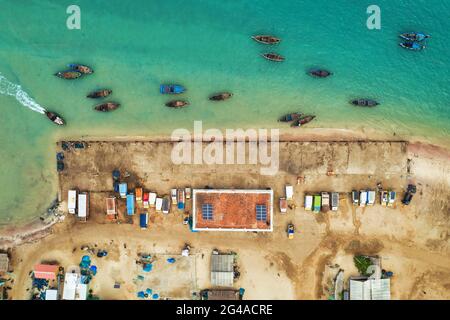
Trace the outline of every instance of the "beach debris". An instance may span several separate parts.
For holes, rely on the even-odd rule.
[[[176,261],[176,259],[174,258],[168,258],[167,261],[169,264],[174,264]]]

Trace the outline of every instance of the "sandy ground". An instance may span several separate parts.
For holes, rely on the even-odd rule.
[[[173,165],[170,159],[172,144],[144,142],[91,142],[88,149],[66,153],[66,171],[59,176],[63,205],[69,188],[91,192],[91,218],[87,224],[76,223],[72,217],[53,227],[53,233],[38,241],[17,246],[12,250],[15,283],[9,295],[14,299],[27,299],[30,280],[28,275],[34,264],[44,260],[56,260],[65,267],[77,264],[85,253],[80,247],[86,244],[109,250],[109,255],[104,258],[92,258],[100,270],[90,286],[102,299],[136,299],[136,291],[149,287],[163,298],[190,299],[193,292],[210,287],[210,255],[213,248],[237,252],[241,275],[234,287],[246,289],[245,299],[328,299],[327,289],[339,268],[344,269],[346,279],[355,272],[352,260],[354,254],[376,254],[382,257],[382,267],[394,272],[391,286],[393,299],[450,299],[450,157],[447,151],[427,145],[400,142],[283,142],[280,146],[280,172],[275,176],[260,176],[258,165]],[[143,186],[162,195],[170,193],[170,188],[181,187],[261,188],[272,187],[276,199],[284,195],[284,186],[289,183],[295,186],[295,202],[298,207],[283,216],[275,206],[274,232],[270,234],[238,233],[192,233],[182,224],[183,212],[174,210],[167,216],[151,212],[149,230],[139,230],[137,219],[131,224],[113,224],[105,220],[104,198],[111,193],[112,185],[111,171],[115,168],[130,172],[129,183]],[[408,182],[415,182],[419,188],[411,205],[406,207],[398,202],[396,208],[383,208],[379,204],[363,209],[351,206],[348,194],[352,189],[375,188],[378,182],[399,192],[400,198]],[[301,208],[305,192],[336,191],[341,193],[340,209],[337,213],[317,214],[306,212]],[[153,271],[147,274],[143,283],[133,282],[142,271],[135,261],[139,252],[149,253],[158,259]],[[297,232],[293,240],[286,239],[286,225],[291,222],[295,224]],[[179,256],[185,241],[192,245],[192,254],[189,258]],[[171,266],[165,262],[168,256],[176,257],[178,262]],[[122,283],[121,289],[113,289],[114,282]],[[297,185],[299,175],[305,179]],[[334,176],[326,175],[333,170]]]

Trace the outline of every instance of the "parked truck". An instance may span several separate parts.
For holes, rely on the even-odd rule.
[[[339,206],[339,193],[335,192],[332,192],[331,197],[331,210],[333,211],[337,211]]]
[[[69,190],[68,193],[68,212],[72,214],[74,214],[76,213],[77,201],[77,191],[75,190]]]
[[[327,192],[323,192],[321,193],[322,203],[321,208],[323,212],[328,212],[330,209],[330,200],[329,193]]]
[[[358,206],[359,204],[359,192],[354,190],[352,192],[352,203],[354,206]]]
[[[321,206],[321,196],[319,195],[315,195],[314,198],[313,208],[313,212],[318,213],[320,212]]]
[[[305,198],[305,210],[307,211],[311,211],[313,208],[313,196],[309,195],[306,195]]]
[[[368,196],[367,197],[367,205],[372,206],[375,204],[376,192],[372,190],[368,190],[370,191],[367,191]]]
[[[361,190],[360,193],[359,206],[361,207],[365,207],[367,203],[367,191],[363,190]]]
[[[286,213],[287,211],[287,202],[286,198],[280,198],[279,202],[280,210],[281,213]]]
[[[388,201],[387,203],[388,207],[393,207],[395,203],[396,199],[396,192],[394,191],[389,191],[388,194]]]
[[[409,184],[407,188],[406,194],[405,195],[402,201],[403,204],[405,205],[409,205],[413,197],[416,192],[416,186],[412,184]]]

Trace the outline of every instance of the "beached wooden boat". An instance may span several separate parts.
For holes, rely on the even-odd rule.
[[[69,64],[68,67],[75,71],[77,71],[83,74],[90,74],[94,73],[94,70],[90,67],[85,65],[79,64]]]
[[[369,99],[354,99],[356,100],[352,100],[350,103],[356,106],[367,107],[373,107],[379,105],[379,104],[377,101]]]
[[[308,73],[310,76],[318,78],[325,78],[332,75],[332,73],[326,70],[322,69],[313,69],[315,70],[310,70]]]
[[[232,93],[226,92],[222,92],[224,93],[219,93],[214,95],[209,98],[209,100],[214,101],[223,101],[228,99],[232,97],[233,95]]]
[[[65,124],[65,122],[57,113],[46,111],[45,114],[49,120],[50,120],[54,123],[61,126]]]
[[[303,114],[299,112],[295,113],[290,113],[283,116],[277,121],[281,122],[289,122],[294,121],[299,119]]]
[[[261,55],[268,60],[276,62],[281,62],[285,60],[286,59],[282,56],[278,54],[274,53],[266,53]]]
[[[112,102],[108,102],[106,103],[100,104],[94,107],[96,108],[93,108],[97,111],[103,112],[107,112],[115,110],[120,107],[120,104],[118,103]]]
[[[281,40],[281,39],[274,36],[268,35],[255,35],[257,36],[252,36],[252,39],[260,43],[267,44],[276,44],[280,42]]]
[[[189,105],[190,104],[186,101],[182,100],[174,100],[170,101],[165,104],[167,107],[176,108],[181,108]]]
[[[82,76],[82,73],[77,71],[69,70],[71,71],[66,71],[58,72],[54,75],[56,76],[63,79],[71,80],[76,79]]]
[[[292,127],[301,127],[310,122],[314,119],[315,119],[316,116],[310,115],[302,117],[301,118],[295,121],[292,125]]]
[[[109,96],[112,92],[112,90],[108,89],[101,89],[103,90],[98,90],[90,93],[86,96],[89,98],[95,99],[99,98],[103,98]]]

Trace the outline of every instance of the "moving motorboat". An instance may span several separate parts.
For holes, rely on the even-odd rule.
[[[55,112],[45,111],[45,114],[49,120],[50,120],[57,125],[61,126],[64,125],[65,125],[65,121],[56,113]]]

